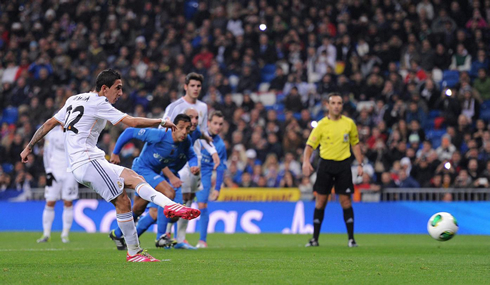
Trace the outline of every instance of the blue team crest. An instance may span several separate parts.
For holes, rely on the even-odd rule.
[[[138,133],[139,136],[143,135],[146,131],[145,129],[140,129]]]

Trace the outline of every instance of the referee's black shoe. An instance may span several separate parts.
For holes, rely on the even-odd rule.
[[[348,244],[349,247],[358,247],[358,246],[355,240],[353,239],[349,239]]]
[[[319,245],[318,241],[316,239],[312,238],[313,239],[310,239],[308,243],[304,246],[307,247],[318,247]]]

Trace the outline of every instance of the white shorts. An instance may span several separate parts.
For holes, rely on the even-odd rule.
[[[101,196],[105,200],[109,202],[123,193],[124,187],[124,179],[120,175],[125,168],[121,166],[109,163],[106,159],[98,159],[97,160],[93,160],[73,170],[73,174],[78,182],[93,190]]]
[[[56,201],[61,199],[65,201],[72,201],[78,198],[78,183],[75,178],[73,174],[68,172],[61,174],[56,174],[55,179],[57,179],[52,181],[52,186],[45,186],[45,197],[47,201]]]
[[[197,175],[192,174],[190,170],[190,166],[187,164],[179,171],[179,175],[182,182],[182,193],[195,193],[198,191],[202,190],[203,188],[201,181],[201,177],[200,173]]]

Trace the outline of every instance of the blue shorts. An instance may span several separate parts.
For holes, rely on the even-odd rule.
[[[139,159],[140,158],[136,158],[133,163],[132,168],[137,174],[142,176],[149,185],[154,188],[163,181],[166,181],[165,177],[160,173],[158,173],[147,167],[140,167],[136,164]]]
[[[201,191],[196,192],[196,195],[198,203],[208,203],[210,193],[211,189],[211,183],[212,171],[214,170],[210,169],[212,170],[201,170],[201,181],[203,188]]]

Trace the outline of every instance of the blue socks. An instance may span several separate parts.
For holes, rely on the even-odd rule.
[[[148,214],[141,218],[138,222],[137,227],[136,226],[138,236],[139,236],[145,232],[150,226],[156,223],[156,220],[153,219],[149,213]]]
[[[198,209],[201,211],[200,220],[200,238],[199,240],[206,242],[207,238],[207,230],[209,221],[209,217],[208,208],[207,208]]]

